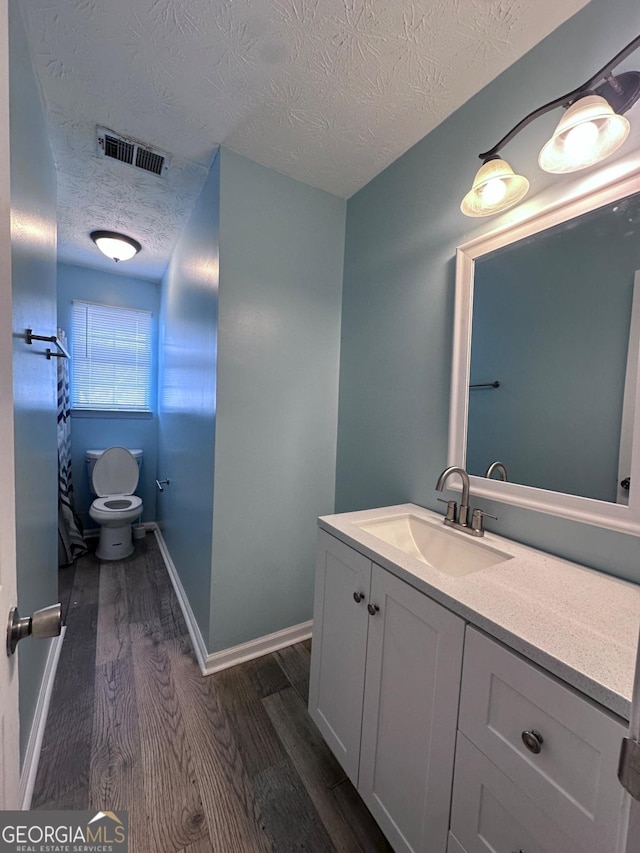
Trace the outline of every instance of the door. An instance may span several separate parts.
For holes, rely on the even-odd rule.
[[[397,853],[442,853],[446,850],[465,624],[463,620],[373,563],[371,593],[372,613],[369,620],[368,643],[359,782],[359,792]]]
[[[309,698],[309,713],[352,783],[357,787],[360,751],[360,740],[366,657],[367,631],[371,564],[369,560],[325,532],[320,530],[318,541],[314,606],[314,623]]]
[[[10,208],[9,121],[8,54],[8,17],[7,0],[0,0],[0,446],[2,450],[2,470],[0,496],[0,623],[2,636],[0,654],[0,790],[0,810],[19,808],[19,742],[17,657],[6,656],[4,631],[9,610],[17,602],[16,577],[15,503],[13,415],[12,340]]]

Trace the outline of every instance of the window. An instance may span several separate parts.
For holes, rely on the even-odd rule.
[[[115,307],[74,300],[73,305],[72,388],[72,409],[149,412],[151,408],[151,312]]]

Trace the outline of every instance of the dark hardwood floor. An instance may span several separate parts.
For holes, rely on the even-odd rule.
[[[49,713],[31,808],[129,810],[131,853],[249,853],[265,851],[370,852],[391,850],[351,783],[333,757],[307,713],[310,643],[302,643],[205,678],[200,674],[184,621],[154,536],[149,535],[137,544],[135,556],[121,562],[101,563],[91,554],[80,559],[75,568],[61,570],[60,594],[67,627]]]

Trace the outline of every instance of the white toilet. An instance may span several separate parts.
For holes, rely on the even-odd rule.
[[[139,480],[139,467],[142,457],[142,450],[131,450],[121,447],[115,446],[102,451],[88,450],[86,456],[91,486],[96,497],[89,510],[90,517],[100,525],[100,537],[95,556],[102,560],[119,560],[127,557],[134,552],[131,523],[143,512],[142,499],[134,494]]]

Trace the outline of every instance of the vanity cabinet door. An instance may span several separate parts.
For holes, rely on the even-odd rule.
[[[353,784],[357,787],[360,752],[360,742],[368,628],[368,611],[371,576],[371,561],[321,530],[318,541],[314,606],[314,622],[310,678],[309,713]]]
[[[450,831],[447,851],[447,853],[467,853],[464,849]]]
[[[467,632],[458,729],[514,783],[586,850],[592,853],[611,853],[616,849],[619,819],[623,806],[624,792],[617,779],[617,768],[621,741],[627,731],[624,723],[571,688],[472,627]]]
[[[370,615],[361,750],[359,792],[395,850],[425,853],[442,853],[446,852],[464,632],[464,621],[373,563],[372,574],[371,605],[380,609]]]

